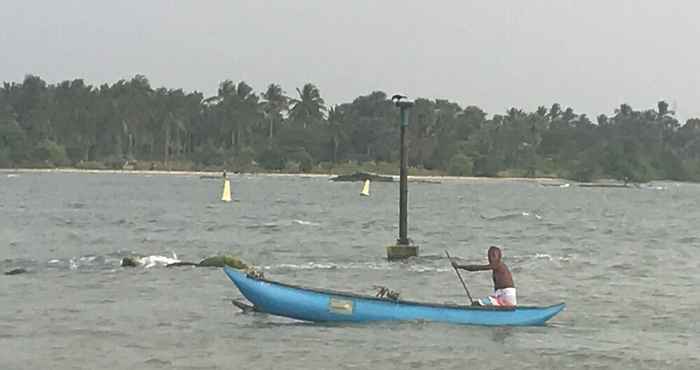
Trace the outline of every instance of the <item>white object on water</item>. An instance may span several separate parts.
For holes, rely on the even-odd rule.
[[[367,178],[364,182],[364,184],[360,194],[364,196],[369,196],[370,194],[369,195],[370,180],[368,179]]]
[[[223,190],[221,200],[225,202],[231,202],[230,179],[225,179],[224,182]]]
[[[170,258],[165,256],[155,255],[151,256],[147,256],[139,259],[139,263],[146,268],[157,266],[157,265],[166,266],[173,263],[182,262],[176,258]]]
[[[319,226],[321,224],[319,223],[295,219],[293,219],[292,222],[293,223],[301,225],[315,226]]]

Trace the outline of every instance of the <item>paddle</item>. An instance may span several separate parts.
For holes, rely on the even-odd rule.
[[[455,271],[460,280],[463,287],[470,301],[470,304],[473,305],[473,300],[463,279],[457,268],[453,265],[452,264],[452,259],[446,249],[445,252],[447,256],[450,261],[451,265]]]

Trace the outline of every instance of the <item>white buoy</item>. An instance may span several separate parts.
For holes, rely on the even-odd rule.
[[[224,178],[224,183],[222,195],[221,200],[225,202],[231,202],[230,180],[226,178],[225,180]]]
[[[369,196],[370,180],[368,179],[367,178],[364,182],[364,184],[360,194],[364,196]]]

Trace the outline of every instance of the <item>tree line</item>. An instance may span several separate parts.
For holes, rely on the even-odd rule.
[[[105,168],[128,168],[132,164],[149,163],[151,168],[226,169],[237,171],[276,171],[331,172],[347,164],[387,163],[386,168],[398,169],[399,151],[399,111],[382,91],[358,97],[351,102],[332,106],[326,104],[318,87],[309,83],[288,94],[277,84],[270,84],[264,92],[257,92],[245,82],[222,81],[215,96],[207,97],[198,92],[186,92],[181,89],[153,88],[146,77],[140,75],[108,85],[92,86],[79,79],[49,85],[38,76],[27,75],[22,83],[4,82],[0,90],[0,167],[43,167],[66,166]],[[606,178],[637,182],[655,179],[700,181],[700,119],[692,118],[681,124],[663,100],[651,109],[637,110],[623,103],[610,115],[601,114],[593,120],[557,103],[528,112],[515,108],[491,116],[476,106],[463,106],[447,100],[416,99],[407,131],[409,167],[438,174],[485,176],[554,176],[583,181]]]

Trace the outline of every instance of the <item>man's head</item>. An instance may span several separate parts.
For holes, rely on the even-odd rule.
[[[488,250],[488,259],[490,264],[496,264],[500,263],[501,258],[502,254],[500,248],[499,248],[495,246],[491,246]]]

